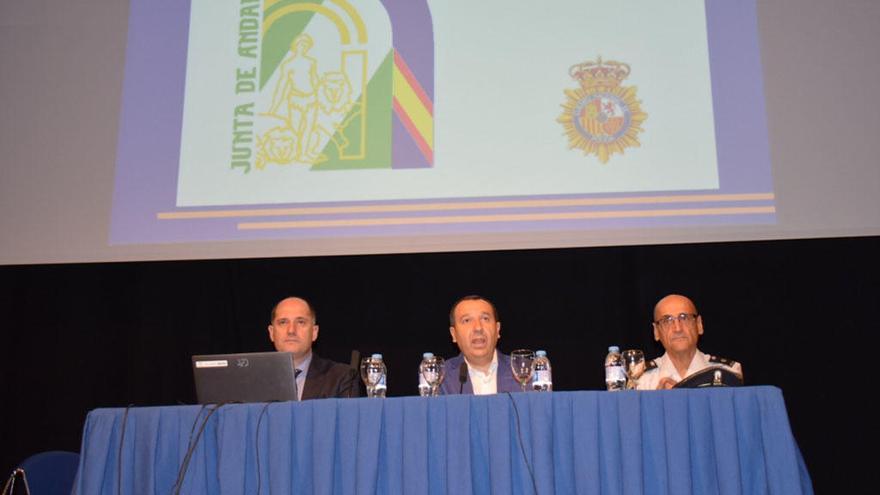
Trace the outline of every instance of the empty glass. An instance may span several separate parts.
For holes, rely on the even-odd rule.
[[[629,350],[625,350],[622,354],[622,358],[624,362],[624,367],[627,378],[626,389],[636,389],[638,378],[645,372],[645,361],[643,352],[641,350],[631,349]]]
[[[523,392],[526,392],[526,385],[531,379],[533,372],[533,363],[535,356],[533,350],[523,349],[519,349],[511,352],[510,359],[511,370],[515,379],[520,383]]]
[[[429,386],[431,391],[431,396],[439,396],[439,388],[444,379],[445,373],[445,359],[439,356],[424,358],[420,366],[420,372]]]
[[[367,389],[367,397],[378,397],[377,385],[380,385],[386,373],[386,368],[383,359],[380,357],[371,356],[362,358],[360,369],[361,377]]]

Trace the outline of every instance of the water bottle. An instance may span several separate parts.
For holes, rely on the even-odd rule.
[[[386,397],[386,392],[387,388],[386,381],[387,369],[384,363],[382,354],[372,354],[372,358],[374,362],[374,371],[370,372],[379,374],[377,381],[371,377],[371,381],[374,381],[376,384],[373,390],[373,397],[384,398]]]
[[[533,374],[532,387],[534,391],[552,391],[552,379],[551,366],[545,350],[538,350],[535,354],[535,358],[533,362],[534,373]]]
[[[625,389],[626,379],[623,360],[620,353],[619,347],[611,345],[608,349],[608,354],[605,360],[605,364],[606,386],[608,391],[619,391]]]
[[[423,373],[421,372],[422,366],[420,366],[418,376],[419,380],[418,385],[419,395],[424,397],[433,395],[433,391],[425,378]],[[423,358],[422,363],[434,357],[433,353],[425,352],[423,354]]]

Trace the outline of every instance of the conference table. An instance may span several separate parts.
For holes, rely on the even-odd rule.
[[[81,494],[260,494],[806,494],[812,494],[811,482],[790,427],[781,391],[773,386],[656,391],[516,393],[482,396],[408,397],[380,399],[331,399],[297,402],[98,409],[89,412],[84,429],[81,457],[74,493]]]

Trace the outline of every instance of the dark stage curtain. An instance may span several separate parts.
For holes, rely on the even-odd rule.
[[[544,348],[552,361],[555,390],[596,390],[604,388],[602,363],[608,345],[642,348],[650,358],[663,352],[651,337],[651,309],[658,298],[673,291],[693,297],[704,320],[706,332],[700,346],[703,351],[742,361],[747,385],[777,385],[784,393],[793,431],[803,453],[817,493],[838,492],[876,482],[877,474],[857,452],[873,427],[865,390],[877,352],[871,344],[878,329],[880,237],[864,238],[521,251],[305,258],[18,266],[0,267],[0,305],[5,359],[0,364],[3,386],[0,464],[4,474],[30,453],[53,449],[78,450],[85,413],[96,407],[194,403],[190,363],[191,354],[269,350],[266,327],[271,304],[288,294],[307,297],[317,309],[320,333],[316,350],[323,355],[347,363],[351,349],[384,354],[389,370],[389,396],[416,394],[417,367],[424,350],[452,357],[457,352],[448,335],[449,304],[464,294],[478,293],[496,302],[502,324],[500,349]]]

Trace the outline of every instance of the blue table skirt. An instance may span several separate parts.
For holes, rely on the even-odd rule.
[[[277,493],[332,494],[675,494],[812,494],[811,483],[790,429],[781,390],[771,387],[660,391],[519,393],[488,396],[411,397],[380,399],[332,399],[290,403],[225,405],[212,412],[214,406],[184,406],[94,410],[88,415],[83,438],[81,463],[74,494],[171,494],[179,485],[180,493],[234,494]],[[192,441],[195,445],[185,473],[180,470]]]

